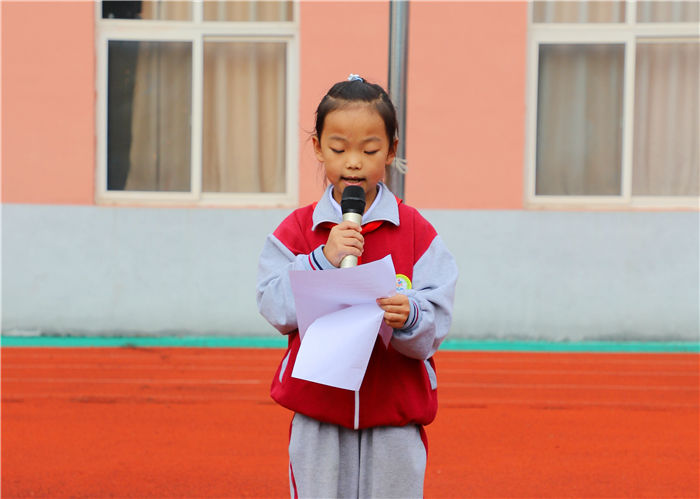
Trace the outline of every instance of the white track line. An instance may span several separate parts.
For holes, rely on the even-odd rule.
[[[248,401],[252,402],[269,401],[272,405],[274,402],[270,397],[233,396],[227,394],[220,396],[198,396],[194,395],[180,396],[156,395],[140,395],[136,396],[120,394],[97,394],[93,393],[89,394],[64,392],[65,393],[55,393],[50,393],[13,394],[12,396],[3,396],[3,403],[16,403],[22,401],[41,399],[71,400],[78,402],[84,401],[88,402],[92,401],[99,402],[102,400],[107,401],[117,401],[120,403],[124,403],[156,401],[169,401],[173,403],[192,402],[214,402],[237,401]]]
[[[235,371],[251,371],[270,372],[270,367],[252,366],[242,366],[239,364],[230,364],[217,366],[207,365],[200,366],[192,365],[172,364],[174,365],[154,364],[137,365],[129,363],[111,364],[72,364],[68,363],[54,364],[10,364],[4,363],[2,366],[3,371],[15,369],[19,370],[24,369],[38,370],[55,369],[81,369],[94,370],[115,369],[152,370],[175,371],[179,370],[204,371],[216,371],[220,370]],[[273,369],[271,375],[275,374]]]
[[[239,372],[260,372],[274,374],[276,367],[258,366],[242,366],[238,364],[232,364],[217,366],[208,365],[202,366],[177,364],[173,365],[153,364],[136,365],[127,363],[117,364],[60,364],[2,364],[3,373],[15,370],[90,370],[127,370],[150,371],[218,371]],[[612,371],[588,370],[560,370],[478,369],[438,368],[438,376],[447,374],[476,375],[564,375],[597,376],[633,376],[654,378],[659,377],[690,377],[700,379],[700,373],[677,371]]]
[[[538,408],[550,410],[558,408],[581,408],[598,407],[632,409],[652,409],[656,410],[671,409],[699,409],[700,405],[696,403],[681,403],[627,402],[580,400],[555,400],[550,399],[546,400],[526,399],[441,399],[438,412],[445,409],[474,409],[487,408],[490,406],[529,406],[536,409]]]
[[[3,377],[2,383],[40,383],[63,384],[136,384],[163,385],[249,385],[267,383],[268,379],[217,379],[167,378],[163,379],[155,378],[50,378],[36,377],[32,378],[16,377]],[[439,386],[443,388],[492,389],[527,389],[546,390],[550,389],[581,390],[644,391],[665,391],[696,392],[700,391],[700,386],[656,386],[588,384],[508,383],[479,383],[457,382],[442,382]]]
[[[266,383],[270,380],[251,379],[178,379],[138,378],[94,378],[90,379],[82,378],[27,378],[3,377],[2,383],[61,383],[84,384],[132,384],[169,385],[173,384],[184,385],[252,385],[257,384]]]
[[[647,354],[643,353],[637,354],[614,354],[602,353],[584,354],[592,356],[584,359],[560,358],[569,354],[565,353],[541,354],[537,358],[526,354],[519,356],[512,354],[506,357],[497,356],[487,357],[466,355],[462,358],[441,357],[439,352],[436,357],[437,366],[452,366],[457,365],[462,366],[470,363],[519,364],[529,364],[533,363],[538,365],[561,364],[580,366],[604,364],[608,365],[629,364],[656,365],[685,366],[692,366],[700,369],[700,355],[693,360],[682,358],[652,358],[652,356],[663,355],[667,356],[676,355],[683,357],[696,354],[689,353],[671,354]],[[636,356],[639,358],[619,358],[618,355]]]
[[[516,369],[468,369],[440,368],[439,365],[437,370],[438,376],[442,374],[463,374],[467,375],[482,374],[489,374],[508,375],[512,374],[521,375],[591,375],[614,376],[642,376],[657,377],[670,376],[691,377],[700,378],[700,372],[696,373],[684,371],[605,371],[590,369],[592,370],[538,370],[528,369],[524,370]]]
[[[471,352],[445,351],[435,355],[439,366],[463,366],[470,363],[523,364],[534,363],[540,366],[550,364],[584,365],[619,364],[667,365],[674,366],[692,366],[700,369],[700,355],[691,352],[673,353],[605,353],[545,352],[541,353],[523,352]],[[202,355],[178,355],[177,347],[158,350],[140,349],[131,349],[125,352],[122,348],[110,347],[98,353],[89,351],[71,352],[76,360],[81,361],[92,359],[103,361],[122,359],[134,360],[148,358],[171,362],[181,362],[187,360],[195,360],[208,364],[215,360],[234,362],[243,359],[247,362],[258,360],[273,361],[282,360],[284,353],[283,349],[265,350],[266,354],[242,356],[233,349],[230,355],[217,354],[213,355],[207,354],[207,349],[202,349]],[[14,352],[4,348],[2,352],[2,360],[33,359],[52,359],[59,358],[68,362],[70,357],[53,352]],[[573,360],[572,355],[587,357]],[[696,357],[693,359],[686,359],[688,355]],[[665,357],[661,359],[653,358],[661,355]],[[673,356],[679,356],[674,360]]]
[[[618,385],[610,385],[596,384],[592,385],[578,384],[563,384],[501,383],[472,383],[450,382],[444,382],[438,385],[444,388],[486,388],[509,389],[549,389],[604,390],[621,390],[626,391],[630,390],[639,391],[687,391],[696,392],[700,391],[700,387],[696,386],[660,386]]]
[[[122,403],[167,403],[180,404],[187,403],[266,402],[273,406],[274,402],[267,396],[237,396],[226,393],[220,396],[206,396],[188,395],[184,396],[164,395],[134,395],[91,393],[52,392],[44,393],[15,394],[3,397],[3,403],[20,403],[35,400],[47,400],[68,401],[76,403],[105,403],[109,404]],[[495,406],[522,406],[537,410],[578,409],[599,407],[638,410],[652,410],[699,409],[699,404],[639,402],[620,402],[584,400],[563,400],[549,399],[545,400],[529,399],[447,399],[441,399],[439,412],[447,410],[476,410],[493,408]]]
[[[143,351],[126,351],[116,348],[111,348],[104,352],[92,352],[88,351],[72,352],[70,356],[65,352],[57,351],[47,352],[9,352],[5,349],[2,350],[2,358],[14,360],[19,359],[53,359],[58,358],[65,360],[72,358],[79,360],[93,359],[100,361],[115,359],[126,359],[130,360],[151,359],[165,361],[171,361],[196,360],[208,363],[213,360],[236,361],[243,359],[247,362],[257,360],[281,360],[284,355],[284,350],[271,352],[267,355],[243,355],[239,352],[228,355],[218,354],[214,355],[205,353],[209,350],[204,348],[201,355],[181,355],[177,352]]]

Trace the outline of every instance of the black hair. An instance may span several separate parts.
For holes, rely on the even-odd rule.
[[[393,151],[394,141],[398,136],[398,121],[395,108],[388,94],[380,85],[369,82],[361,78],[338,82],[331,87],[319,104],[316,113],[316,122],[315,126],[316,136],[320,142],[326,116],[331,112],[357,102],[365,102],[372,105],[384,121],[386,131],[389,142],[389,150]]]

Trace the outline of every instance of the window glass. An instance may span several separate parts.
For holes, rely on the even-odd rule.
[[[637,4],[637,20],[640,22],[650,23],[657,22],[699,22],[700,3],[696,1],[652,1],[640,0]]]
[[[686,41],[659,43],[648,39],[637,43],[635,86],[635,113],[633,179],[632,195],[685,196],[696,196],[700,194],[699,174],[700,166],[698,139],[700,132],[699,124],[700,106],[699,93],[700,53],[698,41]]]
[[[536,174],[536,195],[619,195],[621,191],[621,161],[624,46],[617,44],[541,44],[539,52],[539,69],[537,123]]]
[[[110,40],[108,46],[108,67],[107,190],[164,191],[188,191],[190,187],[191,100],[192,62],[191,54],[192,46],[190,42],[159,42]]]
[[[568,1],[536,0],[533,5],[533,22],[540,23],[620,23],[625,21],[625,2],[621,0],[597,1]]]
[[[203,144],[202,153],[202,192],[285,192],[285,171],[286,47],[284,43],[268,42],[246,42],[214,41],[210,40],[204,42]]]
[[[156,0],[148,1],[102,1],[102,19],[128,19],[161,20],[187,21],[192,19],[192,1],[164,0]]]
[[[249,203],[253,198],[264,204],[287,202],[295,195],[289,191],[289,154],[289,110],[297,104],[289,99],[288,73],[296,69],[295,60],[289,61],[287,55],[298,36],[292,0],[224,0],[188,1],[155,0],[151,1],[102,1],[97,25],[99,41],[99,119],[105,121],[104,134],[98,137],[100,189],[97,196],[109,200],[147,199],[157,202]]]
[[[281,22],[293,20],[293,1],[241,1],[219,0],[217,1],[206,1],[203,5],[203,19],[209,21],[225,21],[240,22],[247,21],[270,22]]]

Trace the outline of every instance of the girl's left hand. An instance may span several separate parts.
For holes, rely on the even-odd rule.
[[[402,294],[396,294],[390,297],[382,298],[377,299],[377,303],[384,311],[384,320],[386,324],[395,329],[401,329],[405,324],[410,312],[410,305],[408,297]]]

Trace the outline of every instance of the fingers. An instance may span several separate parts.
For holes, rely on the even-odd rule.
[[[377,303],[378,303],[380,307],[386,310],[386,307],[402,307],[409,308],[409,300],[407,296],[402,294],[398,293],[392,296],[377,299]]]
[[[377,299],[377,303],[384,312],[384,320],[391,328],[399,329],[404,326],[410,312],[410,304],[407,296],[400,294],[396,294],[396,295],[389,297]]]
[[[384,319],[385,323],[389,326],[395,329],[399,329],[403,327],[406,321],[407,317],[402,314],[391,314],[385,312]]]
[[[363,250],[364,238],[360,231],[360,227],[353,223],[350,227],[343,227],[342,224],[332,230],[329,239],[334,236],[342,243],[347,246],[358,248],[359,250]]]
[[[363,247],[364,240],[361,234],[351,230],[346,231],[340,231],[336,236],[336,240],[335,242],[341,246],[345,246],[349,247],[356,248],[361,251]]]
[[[385,305],[379,304],[381,309],[388,313],[396,314],[400,314],[405,312],[409,310],[409,307],[402,305],[396,304],[398,305]]]
[[[362,231],[360,225],[354,222],[348,221],[343,221],[333,227],[332,230],[339,230],[352,229],[358,232],[358,233]]]
[[[349,254],[358,257],[362,255],[364,244],[364,238],[361,233],[361,229],[359,225],[353,222],[345,221],[333,227],[330,232],[328,239],[323,251],[326,257],[334,266],[338,267],[342,259]]]

